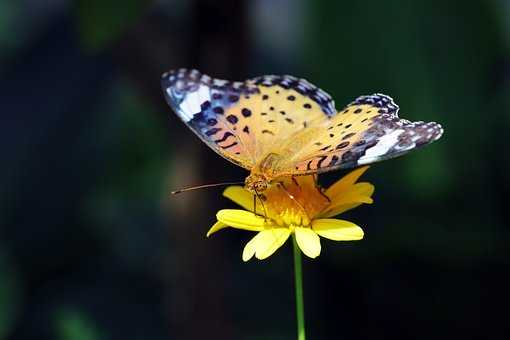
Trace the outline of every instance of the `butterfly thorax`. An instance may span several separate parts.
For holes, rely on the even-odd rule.
[[[280,160],[281,161],[282,157],[278,154],[271,152],[266,155],[261,161],[252,168],[250,175],[246,178],[245,183],[245,188],[249,191],[255,194],[264,192],[268,187],[275,176],[275,172],[277,171]]]

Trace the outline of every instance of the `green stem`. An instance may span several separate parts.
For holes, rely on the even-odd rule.
[[[301,252],[296,241],[295,235],[293,235],[293,243],[294,265],[295,283],[296,305],[297,324],[297,328],[298,340],[305,340],[306,338],[305,334],[304,311],[303,293],[302,274],[302,267]]]

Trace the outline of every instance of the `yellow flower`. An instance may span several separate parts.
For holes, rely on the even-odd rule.
[[[358,179],[369,167],[365,166],[351,172],[325,190],[319,187],[314,176],[301,176],[283,179],[279,184],[273,185],[264,192],[262,196],[263,204],[257,199],[256,209],[257,215],[253,212],[255,196],[240,186],[230,186],[222,194],[247,210],[231,209],[224,209],[219,211],[216,216],[218,221],[210,228],[207,237],[221,229],[228,227],[259,232],[245,246],[242,256],[243,261],[247,261],[254,256],[261,260],[270,256],[294,233],[298,245],[302,252],[309,257],[315,258],[320,254],[321,248],[319,236],[332,240],[339,241],[361,240],[365,234],[361,228],[352,222],[330,218],[365,203],[369,204],[373,203],[372,196],[375,187],[371,184],[366,182],[355,183]]]

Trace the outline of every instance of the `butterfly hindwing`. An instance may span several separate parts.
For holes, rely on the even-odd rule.
[[[195,70],[182,69],[165,73],[162,78],[162,86],[168,103],[188,126],[211,148],[229,160],[245,168],[250,169],[260,162],[275,145],[280,145],[300,130],[336,113],[333,100],[328,94],[303,79],[299,79],[291,76],[278,76],[272,75],[259,77],[242,82],[236,82],[214,79]]]
[[[389,96],[379,94],[367,96],[361,96],[335,115],[317,124],[320,126],[311,126],[315,130],[311,137],[300,137],[307,135],[304,131],[296,134],[292,140],[307,139],[306,146],[294,151],[292,155],[282,157],[287,160],[281,170],[282,175],[314,173],[320,173],[339,168],[353,167],[395,157],[437,140],[444,131],[438,123],[412,122],[398,118],[398,107]]]

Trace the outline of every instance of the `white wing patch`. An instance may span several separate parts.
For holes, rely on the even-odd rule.
[[[186,121],[190,121],[197,112],[198,114],[201,110],[201,104],[205,102],[210,100],[210,91],[208,87],[204,85],[200,85],[198,89],[194,92],[187,93],[187,94],[180,103],[179,108],[182,118]],[[175,96],[173,88],[167,88],[166,90],[169,96]]]
[[[381,156],[387,154],[389,150],[393,147],[398,144],[399,140],[398,138],[404,131],[403,129],[399,129],[394,131],[389,134],[382,137],[378,140],[377,144],[372,147],[367,149],[364,155],[358,161],[358,165],[361,165],[369,163],[373,161],[373,159]]]

